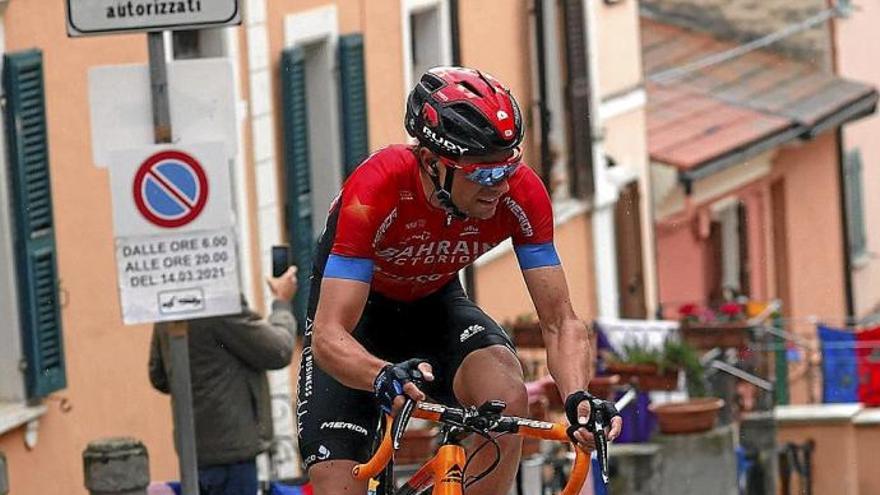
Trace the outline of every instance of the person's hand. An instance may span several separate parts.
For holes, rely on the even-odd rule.
[[[596,398],[585,392],[581,391],[569,395],[565,403],[566,415],[571,425],[568,431],[570,439],[584,450],[591,453],[595,448],[595,439],[593,433],[588,429],[599,416],[606,429],[606,437],[610,443],[620,435],[623,422],[613,403]],[[592,405],[597,405],[598,411],[592,411]]]
[[[387,413],[395,413],[402,407],[407,397],[417,401],[424,401],[426,397],[419,387],[425,382],[429,382],[434,380],[432,368],[429,363],[421,359],[414,358],[395,364],[388,364],[379,372],[374,380],[374,394],[381,408]]]
[[[284,274],[277,278],[271,277],[267,277],[266,281],[274,298],[281,301],[291,301],[295,295],[298,289],[296,275],[298,269],[294,266],[290,266]]]

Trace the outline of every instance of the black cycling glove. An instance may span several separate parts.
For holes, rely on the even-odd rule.
[[[610,426],[612,417],[621,416],[612,402],[600,399],[592,395],[585,391],[577,391],[567,397],[564,406],[566,415],[570,425],[567,430],[567,433],[572,442],[578,443],[573,434],[580,428],[585,426],[590,431],[594,433],[595,425],[597,421],[604,426]],[[581,425],[579,422],[578,405],[586,399],[590,402],[591,410],[587,425]]]
[[[423,382],[423,373],[418,369],[418,365],[426,361],[422,359],[414,358],[395,364],[389,364],[384,367],[376,377],[373,383],[374,395],[383,411],[390,414],[392,410],[392,406],[396,397],[404,395],[403,388],[406,383],[411,382],[420,387]]]

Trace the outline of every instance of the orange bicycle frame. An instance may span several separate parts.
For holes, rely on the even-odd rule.
[[[459,445],[441,445],[434,457],[421,466],[417,472],[411,477],[409,483],[418,486],[432,479],[434,484],[432,495],[463,495],[463,471],[466,461],[465,449]],[[561,424],[518,418],[517,423],[519,429],[515,434],[526,437],[569,443],[571,442],[566,432],[567,427]],[[377,476],[391,460],[393,452],[390,428],[386,428],[382,442],[374,455],[367,463],[358,465],[353,468],[352,475],[359,480],[366,480]],[[590,458],[588,454],[579,448],[575,448],[576,456],[567,484],[560,495],[575,495],[579,494],[589,472]],[[434,404],[420,403],[413,413],[414,417],[441,423],[441,414],[445,408]],[[389,415],[388,425],[392,419]]]

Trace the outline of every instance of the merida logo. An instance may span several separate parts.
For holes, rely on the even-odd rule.
[[[440,483],[453,483],[462,484],[462,470],[456,463],[448,470],[442,479]]]

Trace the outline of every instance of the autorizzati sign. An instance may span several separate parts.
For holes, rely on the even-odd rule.
[[[67,24],[69,36],[84,36],[120,33],[199,29],[241,24],[241,14],[238,0],[66,0],[67,8]]]

